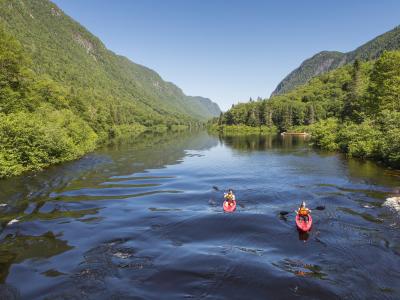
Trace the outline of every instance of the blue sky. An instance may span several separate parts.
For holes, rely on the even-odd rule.
[[[198,95],[210,98],[216,102],[225,110],[238,101],[246,101],[251,97],[268,97],[280,80],[307,58],[322,50],[350,51],[376,36],[389,30],[400,24],[400,0],[355,0],[351,1],[283,0],[279,1],[255,0],[240,1],[232,0],[122,0],[115,1],[101,0],[55,0],[54,2],[69,15],[102,40],[109,49],[157,71],[165,80],[173,82],[189,95]]]

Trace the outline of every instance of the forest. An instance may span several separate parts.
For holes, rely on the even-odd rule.
[[[0,178],[18,175],[24,172],[40,170],[48,166],[78,158],[112,139],[122,135],[137,135],[144,131],[162,131],[201,127],[206,120],[221,113],[218,105],[207,98],[186,96],[182,90],[172,83],[164,81],[155,71],[135,63],[107,49],[101,41],[82,26],[64,13],[52,2],[43,0],[21,1],[0,0]]]
[[[93,116],[77,94],[52,80],[47,76],[39,76],[30,68],[32,63],[29,56],[25,53],[20,43],[0,27],[0,178],[20,174],[25,171],[32,170],[38,170],[51,164],[58,163],[76,158],[89,151],[93,150],[103,135],[111,134],[116,128],[112,126],[113,120],[101,115]],[[141,125],[136,125],[135,130],[142,130]]]
[[[99,91],[68,86],[53,80],[51,76],[45,73],[40,74],[34,70],[32,59],[19,42],[0,25],[0,178],[18,175],[24,172],[40,170],[50,165],[75,159],[93,150],[100,144],[121,135],[136,135],[146,130],[163,131],[168,128],[173,130],[189,126],[200,126],[201,122],[186,115],[174,114],[156,115],[148,114],[141,117],[140,112],[133,101],[121,101],[115,98],[103,99],[99,96]]]
[[[308,83],[284,94],[277,95],[267,99],[251,100],[247,103],[239,103],[226,112],[221,114],[219,118],[214,118],[211,124],[212,129],[220,131],[233,131],[238,128],[247,128],[251,127],[257,132],[261,128],[264,132],[266,127],[280,132],[291,131],[305,131],[311,134],[313,144],[317,147],[332,151],[342,151],[353,157],[367,158],[383,162],[396,168],[400,168],[400,51],[385,51],[379,58],[373,61],[361,61],[356,59],[353,63],[311,79]]]

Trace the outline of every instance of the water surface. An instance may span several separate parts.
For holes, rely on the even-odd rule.
[[[400,299],[400,222],[396,212],[382,204],[399,187],[400,173],[368,162],[347,159],[341,155],[314,151],[307,142],[298,137],[260,136],[217,137],[201,131],[158,135],[145,134],[134,140],[122,141],[99,150],[75,162],[53,167],[41,173],[27,175],[0,182],[0,204],[0,219],[2,226],[0,238],[0,298],[51,299],[99,298],[164,299],[199,298],[214,299],[286,299],[294,297],[308,299]],[[310,207],[324,206],[325,210],[313,210],[314,225],[310,234],[299,234],[295,227],[293,213],[281,217],[280,211],[292,211],[305,199]],[[222,194],[228,188],[234,188],[238,201],[238,210],[228,215],[222,211]],[[7,225],[12,219],[19,222]]]

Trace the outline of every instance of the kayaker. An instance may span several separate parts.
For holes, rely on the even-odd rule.
[[[232,189],[229,189],[227,193],[224,193],[224,198],[229,202],[227,203],[231,206],[233,205],[235,200],[235,194],[234,196]]]
[[[311,213],[311,210],[306,207],[306,205],[305,201],[303,201],[300,206],[298,210],[296,211],[297,213],[303,221],[308,222],[309,218],[309,214]]]

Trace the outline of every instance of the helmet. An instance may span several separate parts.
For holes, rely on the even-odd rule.
[[[306,207],[306,205],[305,201],[302,201],[301,205],[302,207]]]
[[[233,191],[234,190],[230,189],[229,188],[228,193],[233,193]]]

